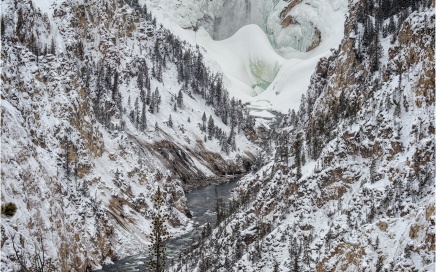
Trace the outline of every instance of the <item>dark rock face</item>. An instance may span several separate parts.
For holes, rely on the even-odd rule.
[[[161,141],[151,145],[147,145],[148,151],[155,153],[157,158],[159,158],[164,165],[182,181],[185,189],[203,186],[216,182],[216,178],[226,175],[238,175],[246,173],[251,170],[254,159],[251,154],[246,154],[246,157],[240,157],[233,161],[226,161],[220,153],[210,151],[206,150],[202,142],[198,142],[197,147],[195,150],[181,146],[169,141]],[[209,176],[198,168],[201,165],[205,167],[215,175],[215,177]]]

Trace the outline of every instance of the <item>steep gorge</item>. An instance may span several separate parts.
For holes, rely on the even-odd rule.
[[[200,52],[157,25],[151,13],[139,6],[130,6],[122,1],[28,1],[2,1],[2,103],[2,203],[15,203],[18,212],[12,217],[2,216],[2,270],[13,271],[23,268],[35,267],[35,257],[45,256],[45,261],[62,271],[83,271],[137,252],[146,244],[153,208],[150,199],[159,185],[163,190],[168,204],[166,211],[172,214],[170,229],[177,235],[190,226],[186,215],[189,211],[184,193],[185,189],[204,185],[220,176],[247,172],[254,159],[253,144],[244,137],[244,130],[252,131],[253,121],[240,102],[229,97],[221,82],[220,76],[209,71],[202,61]]]
[[[218,226],[202,245],[190,252],[171,271],[412,271],[434,271],[435,224],[434,219],[434,84],[434,5],[428,1],[406,2],[392,10],[386,8],[391,1],[382,1],[380,5],[371,1],[356,1],[351,7],[345,26],[345,37],[330,57],[322,59],[317,66],[307,93],[302,100],[299,110],[288,115],[274,137],[275,151],[264,167],[241,181],[236,198],[240,209]],[[380,31],[371,36],[367,31],[372,19],[381,20]],[[389,20],[395,20],[398,28],[387,30]]]
[[[33,257],[41,255],[43,244],[47,256],[59,271],[84,271],[138,252],[147,242],[153,208],[150,198],[159,186],[165,192],[171,232],[178,235],[189,230],[188,211],[184,190],[209,183],[222,175],[247,174],[239,183],[232,212],[201,244],[172,267],[172,271],[294,271],[337,271],[430,270],[434,264],[434,35],[434,3],[404,1],[395,8],[387,9],[379,3],[393,5],[391,0],[350,2],[342,43],[318,62],[319,54],[312,59],[317,65],[302,99],[273,95],[289,108],[299,109],[279,118],[279,127],[255,129],[256,122],[243,104],[225,91],[226,80],[206,67],[202,54],[210,49],[191,46],[155,22],[152,14],[134,1],[2,1],[2,102],[2,202],[14,202],[18,207],[17,214],[10,218],[2,216],[2,269],[14,271],[23,266],[31,267]],[[316,45],[316,37],[326,38],[325,29],[308,23],[318,1],[307,1],[297,9],[292,2],[279,1],[267,11],[256,10],[259,1],[226,2],[214,1],[171,1],[164,4],[193,5],[194,13],[182,18],[187,27],[210,26],[196,17],[199,6],[209,3],[209,8],[234,9],[234,13],[215,11],[213,27],[216,35],[224,37],[248,23],[260,23],[276,50],[292,48],[305,51]],[[295,88],[289,76],[259,62],[252,70],[281,76],[263,96]],[[343,10],[343,1],[328,1],[324,11]],[[164,1],[146,1],[151,10],[158,10]],[[274,90],[273,86],[287,83],[283,88]],[[185,8],[173,10],[183,15]],[[272,25],[280,26],[277,30],[267,28]],[[300,9],[300,18],[293,16]]]

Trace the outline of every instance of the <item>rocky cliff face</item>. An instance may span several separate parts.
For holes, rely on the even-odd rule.
[[[151,14],[138,5],[129,6],[123,1],[2,1],[1,113],[2,117],[2,203],[13,202],[19,208],[12,218],[2,216],[2,270],[15,271],[21,267],[35,267],[35,257],[45,255],[46,264],[51,262],[60,271],[82,271],[139,251],[147,241],[146,234],[150,232],[150,217],[154,209],[150,199],[159,185],[163,189],[168,205],[166,209],[171,215],[171,232],[178,232],[180,226],[187,224],[185,214],[188,208],[183,189],[204,184],[205,180],[225,174],[242,173],[249,169],[253,157],[248,151],[251,145],[241,132],[252,123],[241,103],[230,98],[222,87],[219,76],[209,72],[202,62],[199,52],[180,41],[156,23]],[[208,123],[201,118],[207,115]]]
[[[141,249],[150,230],[150,217],[154,210],[150,198],[159,185],[165,194],[172,232],[177,234],[186,223],[187,206],[183,189],[203,184],[205,180],[224,174],[245,173],[254,161],[253,146],[243,135],[243,131],[253,131],[253,122],[240,102],[228,97],[220,76],[210,72],[203,63],[199,49],[192,48],[158,25],[150,13],[134,1],[71,1],[9,1],[2,1],[1,113],[2,135],[2,203],[13,202],[19,208],[13,217],[2,216],[1,247],[2,270],[11,271],[35,265],[35,257],[46,256],[45,263],[61,271],[84,271]],[[195,251],[187,254],[171,269],[186,271],[274,270],[279,271],[336,271],[431,270],[434,265],[434,84],[434,7],[427,1],[385,1],[356,1],[350,4],[343,41],[330,57],[319,62],[299,111],[290,113],[269,139],[275,152],[266,158],[256,157],[256,166],[270,162],[242,180],[229,215]],[[322,40],[329,21],[313,26],[294,15],[298,7],[281,0],[274,9],[272,25],[279,27],[284,43],[291,38],[298,50],[316,47],[315,39],[298,39],[319,29]],[[301,2],[300,11],[304,16],[321,7],[326,11],[343,9],[343,1],[329,1],[327,5],[316,6],[316,1]],[[164,1],[149,1],[154,8]]]
[[[183,265],[194,271],[240,271],[413,271],[434,269],[435,226],[434,217],[434,84],[434,7],[428,2],[412,2],[384,16],[382,6],[391,2],[356,1],[351,7],[345,26],[345,36],[341,44],[328,59],[321,59],[313,76],[309,89],[302,102],[298,113],[290,113],[276,136],[276,150],[273,161],[251,176],[242,181],[235,205],[241,209],[230,215],[191,256],[201,256],[192,262],[189,254],[173,271],[183,271]],[[365,18],[381,22],[373,37],[366,32],[371,26]],[[398,25],[388,30],[390,19]]]

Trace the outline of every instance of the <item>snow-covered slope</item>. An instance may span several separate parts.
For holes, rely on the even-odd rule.
[[[159,186],[165,193],[170,232],[176,235],[191,229],[184,190],[230,174],[248,172],[256,154],[256,172],[248,174],[241,182],[227,217],[194,253],[189,253],[171,269],[185,271],[315,271],[434,271],[434,131],[434,6],[427,0],[412,1],[366,0],[348,2],[341,0],[270,1],[204,0],[197,1],[117,0],[4,0],[2,4],[1,33],[2,203],[12,202],[17,206],[17,213],[10,218],[2,213],[1,240],[1,270],[14,271],[35,266],[35,260],[43,256],[60,271],[85,271],[141,250],[146,243],[154,208],[150,200]],[[260,116],[272,117],[268,110],[288,112],[279,127],[256,134],[253,117],[248,116],[244,102]],[[247,139],[265,143],[263,152]]]
[[[195,249],[188,253],[171,271],[435,271],[435,157],[434,153],[435,143],[435,71],[434,62],[435,22],[434,7],[430,1],[404,2],[402,6],[390,9],[382,8],[387,1],[356,1],[351,7],[345,26],[345,38],[329,58],[324,58],[318,63],[309,88],[297,112],[290,112],[273,137],[276,149],[273,156],[264,158],[265,164],[258,172],[246,176],[240,183],[227,218]],[[384,31],[368,33],[375,20]],[[398,23],[387,31],[390,20]]]
[[[229,96],[222,85],[220,75],[210,72],[203,63],[201,55],[197,49],[180,41],[165,29],[156,25],[152,15],[138,6],[129,6],[123,1],[43,1],[2,1],[1,99],[2,125],[1,145],[2,175],[1,198],[3,203],[13,202],[19,210],[12,218],[2,216],[2,271],[15,271],[22,267],[31,267],[35,257],[44,255],[51,260],[59,271],[82,271],[139,251],[148,242],[146,236],[151,231],[150,222],[154,207],[150,200],[159,185],[162,189],[167,200],[166,212],[171,213],[170,231],[176,234],[189,229],[188,210],[184,189],[205,184],[217,177],[248,171],[255,147],[244,135],[244,130],[252,130],[253,122],[240,102]]]

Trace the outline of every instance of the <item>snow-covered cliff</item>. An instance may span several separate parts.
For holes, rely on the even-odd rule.
[[[434,271],[434,132],[434,78],[434,4],[429,1],[317,0],[289,1],[233,0],[167,1],[145,0],[4,0],[1,13],[1,117],[2,203],[15,203],[18,212],[12,216],[2,215],[1,234],[2,270],[9,271],[38,266],[38,257],[45,256],[44,265],[59,271],[83,271],[140,251],[148,241],[154,209],[150,199],[159,186],[164,191],[171,234],[177,235],[192,229],[184,190],[209,183],[229,174],[247,174],[241,181],[225,219],[209,236],[170,269],[178,271]],[[270,118],[272,109],[286,115],[270,132],[267,126],[261,128],[264,135],[256,134],[255,121],[249,112]]]
[[[59,271],[82,271],[139,251],[147,243],[146,234],[150,232],[150,217],[154,210],[150,199],[159,185],[163,189],[171,216],[170,226],[173,233],[185,231],[191,227],[186,216],[188,209],[183,189],[205,184],[222,175],[243,173],[250,168],[256,148],[244,135],[244,131],[252,131],[253,122],[240,102],[229,97],[222,84],[220,75],[208,71],[197,48],[186,44],[158,25],[151,14],[141,6],[121,1],[27,1],[2,1],[1,111],[2,115],[2,185],[1,195],[2,203],[14,203],[18,209],[13,217],[2,217],[2,270],[15,271],[20,267],[35,267],[34,257],[45,255]]]
[[[242,180],[227,218],[195,249],[184,257],[180,263],[173,267],[173,271],[434,271],[435,267],[435,171],[434,138],[435,134],[434,103],[435,70],[434,65],[434,7],[429,1],[403,2],[401,6],[390,7],[390,1],[354,1],[345,25],[345,37],[333,55],[319,62],[298,111],[290,113],[275,136],[275,156],[264,159],[267,163],[263,168]]]

